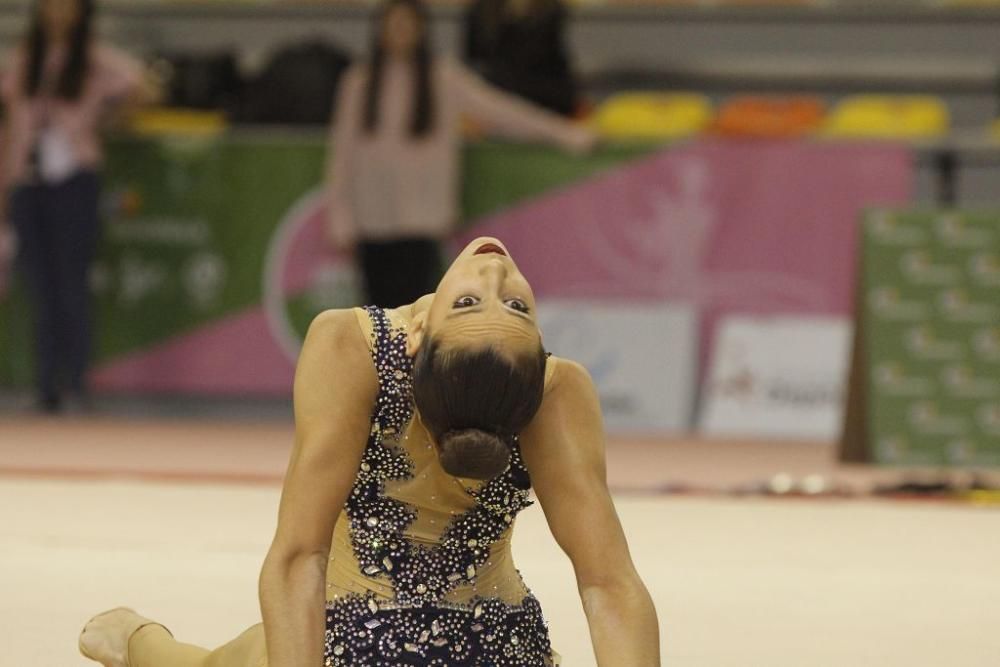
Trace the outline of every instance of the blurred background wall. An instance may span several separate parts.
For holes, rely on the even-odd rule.
[[[857,325],[867,317],[863,277],[862,217],[878,228],[899,211],[925,209],[928,228],[952,229],[944,213],[997,205],[1000,151],[994,124],[1000,105],[1000,9],[989,3],[853,2],[596,2],[571,4],[566,40],[582,92],[577,117],[603,134],[606,142],[582,158],[545,148],[493,141],[472,129],[464,153],[461,240],[492,232],[508,241],[549,306],[548,330],[562,332],[562,353],[583,358],[594,373],[608,372],[603,399],[613,429],[836,440],[849,394],[869,409],[853,388],[875,383],[876,360],[860,361],[863,375],[849,373]],[[102,312],[96,386],[109,394],[260,396],[284,399],[305,324],[322,308],[355,305],[362,299],[351,261],[324,247],[321,186],[327,149],[325,123],[338,73],[368,50],[371,5],[350,3],[109,2],[101,5],[101,34],[148,61],[163,76],[174,111],[134,119],[130,131],[116,130],[109,154],[104,212],[109,227],[92,282]],[[0,382],[22,388],[31,366],[24,305],[15,288],[2,303]],[[434,44],[442,52],[461,57],[466,6],[432,4]],[[11,47],[24,28],[25,3],[0,5],[0,45]],[[932,273],[941,257],[927,241],[889,260]],[[727,407],[756,380],[781,407]],[[317,62],[330,63],[297,96],[281,77]],[[643,333],[626,346],[606,324],[618,316]],[[993,222],[972,221],[984,225],[981,263],[992,276]],[[987,303],[977,334],[992,340],[994,322]],[[911,322],[913,339],[947,313]],[[982,408],[997,399],[990,365]],[[990,299],[985,282],[968,287],[970,299]],[[964,373],[961,366],[925,370],[932,375]],[[754,365],[778,378],[762,381]]]

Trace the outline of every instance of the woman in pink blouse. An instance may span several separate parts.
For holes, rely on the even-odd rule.
[[[41,0],[35,5],[27,37],[8,59],[0,83],[0,97],[4,103],[6,120],[0,162],[0,196],[5,196],[6,221],[17,235],[20,263],[35,305],[38,406],[47,413],[59,410],[66,395],[76,404],[86,404],[86,374],[92,344],[87,273],[99,239],[99,168],[103,159],[98,126],[110,107],[128,100],[143,101],[155,97],[155,87],[144,84],[143,70],[136,61],[96,41],[91,34],[93,0]],[[11,230],[0,228],[0,237],[12,238]]]
[[[550,142],[572,152],[584,152],[594,144],[594,136],[586,129],[487,85],[459,63],[431,56],[426,11],[420,0],[388,0],[376,17],[371,62],[349,69],[340,87],[336,120],[331,131],[332,158],[329,163],[330,209],[330,239],[342,251],[353,252],[363,274],[370,303],[385,307],[399,306],[434,291],[441,271],[439,243],[452,232],[458,219],[459,154],[462,116],[471,116],[492,133],[519,139]]]

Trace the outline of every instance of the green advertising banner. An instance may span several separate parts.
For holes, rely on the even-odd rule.
[[[1000,213],[930,212],[893,212],[872,210],[864,220],[861,318],[862,361],[866,374],[868,448],[878,462],[894,464],[980,466],[1000,466]]]
[[[238,318],[269,300],[266,272],[286,239],[291,247],[284,263],[294,260],[304,240],[282,238],[289,229],[303,230],[302,219],[322,215],[321,192],[327,149],[323,133],[244,131],[213,137],[118,138],[110,143],[104,177],[102,247],[92,273],[97,319],[95,366],[100,368],[222,322],[235,321],[228,334],[240,333]],[[582,158],[539,146],[486,142],[468,145],[464,155],[463,216],[467,222],[649,153],[653,146],[605,146]],[[11,291],[0,299],[0,386],[26,386],[32,376],[31,311],[18,279]],[[293,286],[278,296],[292,335],[300,340],[310,319],[324,308],[358,305],[357,285],[338,283],[338,278],[321,276],[310,291]],[[118,368],[113,382],[97,382],[106,387],[130,385],[127,368]],[[266,360],[247,359],[248,386],[254,364],[267,364]],[[211,358],[203,363],[206,374],[211,372]],[[246,326],[251,333],[262,329]]]

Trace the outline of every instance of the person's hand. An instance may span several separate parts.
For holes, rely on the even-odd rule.
[[[142,106],[158,106],[164,104],[167,98],[167,90],[165,79],[158,70],[152,68],[148,68],[143,72],[143,77],[138,89],[136,103]]]
[[[328,225],[326,230],[325,239],[328,247],[339,257],[343,257],[350,258],[354,256],[356,250],[357,242],[353,234],[346,233],[342,227],[337,227],[332,225]]]
[[[581,125],[574,125],[563,142],[563,149],[574,155],[584,155],[592,152],[598,142],[598,136],[592,130],[585,126]]]
[[[356,249],[356,243],[347,240],[337,239],[330,239],[330,246],[338,257],[351,258],[354,256]]]
[[[332,249],[338,256],[353,257],[357,243],[357,236],[355,232],[350,208],[344,203],[343,199],[338,197],[327,202],[325,234],[325,238],[328,247]]]

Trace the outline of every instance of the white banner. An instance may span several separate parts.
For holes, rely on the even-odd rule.
[[[660,433],[690,430],[697,357],[697,319],[693,309],[685,306],[665,304],[618,304],[608,301],[574,300],[546,300],[539,305],[540,323],[546,348],[557,356],[574,360],[584,365],[594,378],[600,397],[606,425],[610,432]]]
[[[846,393],[852,327],[848,318],[821,316],[810,317],[728,317],[721,324],[704,389],[698,430],[705,435],[731,437],[764,437],[832,441],[839,436]]]

